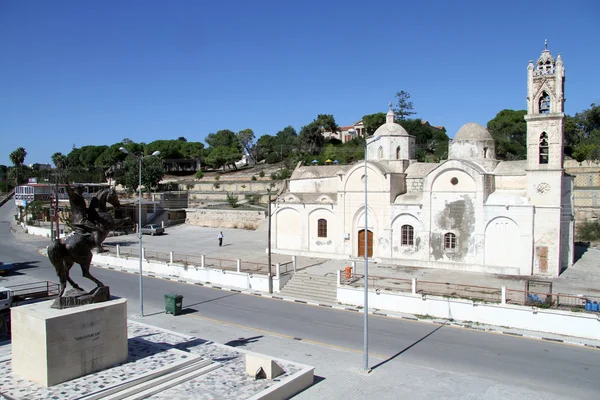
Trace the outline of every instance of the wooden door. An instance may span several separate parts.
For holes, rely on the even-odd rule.
[[[365,229],[358,231],[358,257],[364,257],[365,253]],[[371,231],[367,231],[367,256],[372,258],[373,252],[373,234]]]

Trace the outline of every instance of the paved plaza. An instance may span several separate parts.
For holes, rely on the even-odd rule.
[[[195,256],[204,255],[208,258],[219,259],[240,260],[267,265],[267,232],[264,226],[257,231],[200,227],[185,225],[179,225],[165,229],[167,234],[160,236],[143,235],[143,246],[149,251],[170,252]],[[486,273],[477,273],[436,269],[407,267],[399,265],[385,265],[369,262],[369,274],[374,277],[395,278],[415,278],[424,281],[470,285],[499,288],[503,286],[517,290],[524,290],[525,282],[532,277],[524,276],[505,276]],[[596,296],[600,295],[600,269],[597,261],[600,257],[600,250],[590,247],[576,246],[576,260],[575,265],[562,273],[560,277],[549,278],[542,279],[553,283],[553,293]],[[318,258],[297,257],[298,272],[319,275],[330,275],[349,265],[351,260],[334,260]],[[108,238],[105,243],[112,245],[118,244],[129,247],[129,251],[137,252],[138,237],[134,234]],[[275,254],[271,256],[273,263],[284,263],[291,261],[291,256]],[[356,273],[362,274],[364,270],[364,259],[355,259]],[[222,230],[224,237],[223,247],[219,247],[217,237]],[[379,284],[385,284],[380,279]]]

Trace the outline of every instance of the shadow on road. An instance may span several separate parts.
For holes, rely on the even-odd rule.
[[[248,344],[257,342],[259,338],[263,338],[263,335],[259,335],[261,336],[257,336],[245,338],[239,338],[225,343],[225,345],[233,347],[242,347]]]
[[[229,294],[211,299],[196,303],[192,304],[186,305],[186,309],[187,308],[203,304],[218,300],[229,297],[238,295],[240,293],[232,293],[230,294]]]
[[[446,324],[445,322],[429,333],[410,345],[406,347],[400,351],[389,358],[375,365],[370,370],[374,370],[393,360],[416,345],[424,340],[442,328]]]
[[[25,275],[25,272],[20,272],[20,270],[25,270],[30,268],[34,268],[41,262],[37,261],[28,261],[26,262],[22,262],[12,263],[14,269],[5,272],[1,275],[0,279],[12,275]]]

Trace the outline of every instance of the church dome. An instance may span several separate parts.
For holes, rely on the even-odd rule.
[[[464,125],[459,129],[454,138],[453,141],[457,141],[466,140],[472,141],[493,140],[493,138],[486,128],[481,125],[477,123],[472,122]]]
[[[391,109],[391,103],[390,108],[386,116],[386,123],[380,126],[375,132],[373,136],[409,136],[408,132],[399,124],[395,123],[394,118],[394,113]]]

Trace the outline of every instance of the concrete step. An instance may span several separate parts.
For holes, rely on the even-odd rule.
[[[179,370],[128,388],[103,398],[106,400],[132,400],[145,399],[155,394],[159,393],[172,387],[203,375],[221,366],[221,364],[213,362],[209,360],[204,360],[200,362],[193,364]]]
[[[307,282],[288,282],[285,287],[286,288],[290,289],[291,288],[311,288],[317,290],[330,290],[336,286],[332,284],[318,284]]]
[[[305,274],[295,274],[287,283],[280,293],[285,296],[301,300],[318,302],[320,303],[337,304],[336,277],[327,277]]]

